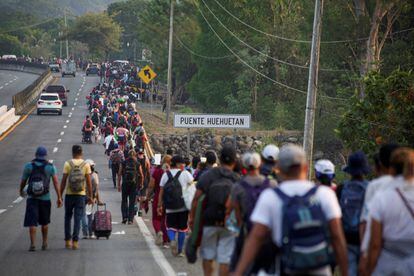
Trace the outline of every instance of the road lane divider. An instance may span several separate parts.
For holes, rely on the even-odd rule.
[[[57,142],[57,143],[61,143],[62,141],[62,139],[58,139]]]
[[[67,127],[67,125],[64,125],[63,128],[66,129]]]
[[[53,148],[53,153],[56,153],[58,150],[58,148],[56,147]]]
[[[11,203],[16,204],[17,204],[21,202],[24,198],[20,196],[19,197]]]
[[[63,130],[60,134],[62,137],[64,134]]]
[[[7,211],[6,209],[0,209],[0,214],[1,214]]]
[[[158,264],[162,271],[164,276],[165,275],[169,276],[172,275],[176,275],[176,274],[170,263],[169,263],[160,249],[155,243],[154,238],[150,231],[141,217],[135,216],[135,221],[145,240],[156,263]]]

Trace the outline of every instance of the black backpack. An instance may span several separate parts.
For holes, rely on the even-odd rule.
[[[225,214],[226,210],[226,203],[230,194],[234,181],[232,178],[222,175],[219,179],[215,180],[209,187],[206,193],[207,197],[207,205],[204,214],[204,219],[206,224],[210,224],[218,226],[224,225]]]
[[[125,162],[124,172],[123,177],[124,182],[128,184],[135,184],[137,181],[137,176],[138,172],[137,167],[138,163],[133,159],[132,158],[128,158]]]
[[[183,198],[182,187],[180,182],[179,181],[179,176],[181,175],[181,171],[178,171],[174,177],[172,175],[170,171],[167,171],[168,180],[166,184],[164,185],[163,202],[166,209],[180,209],[185,207],[185,203]]]
[[[27,194],[33,196],[41,196],[46,194],[50,192],[49,191],[50,178],[46,176],[45,167],[50,163],[46,162],[42,162],[41,166],[36,165],[35,161],[34,161],[30,164],[32,164],[32,171],[28,181],[28,185]]]

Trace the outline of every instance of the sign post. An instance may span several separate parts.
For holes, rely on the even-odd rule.
[[[189,158],[190,154],[191,148],[190,142],[191,144],[191,139],[190,134],[191,136],[190,129],[191,128],[186,129],[188,130],[187,135],[187,155]]]

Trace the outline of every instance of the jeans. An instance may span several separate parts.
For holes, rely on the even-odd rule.
[[[121,206],[122,218],[123,222],[124,220],[133,221],[135,214],[136,191],[136,185],[131,185],[124,183],[123,182],[122,189],[122,199]]]
[[[65,210],[65,220],[64,225],[65,239],[66,241],[70,240],[77,241],[79,240],[79,235],[82,217],[85,213],[85,196],[75,195],[66,195],[64,204]],[[74,225],[72,235],[71,232],[71,224],[72,216],[74,219]]]
[[[93,216],[92,214],[86,215],[86,208],[84,208],[84,213],[81,220],[82,229],[83,237],[92,236],[93,233],[92,228],[92,222]],[[87,198],[85,196],[85,207],[87,203]]]
[[[113,163],[111,164],[112,178],[114,187],[118,186],[117,185],[116,180],[119,169],[119,164],[115,164]]]
[[[360,255],[360,247],[356,245],[349,245],[347,246],[348,264],[348,275],[358,275],[358,266]]]

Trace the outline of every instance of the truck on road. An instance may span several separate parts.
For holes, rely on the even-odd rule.
[[[68,61],[64,63],[62,63],[62,77],[65,77],[65,75],[72,75],[74,78],[76,75],[76,65],[74,61]]]

